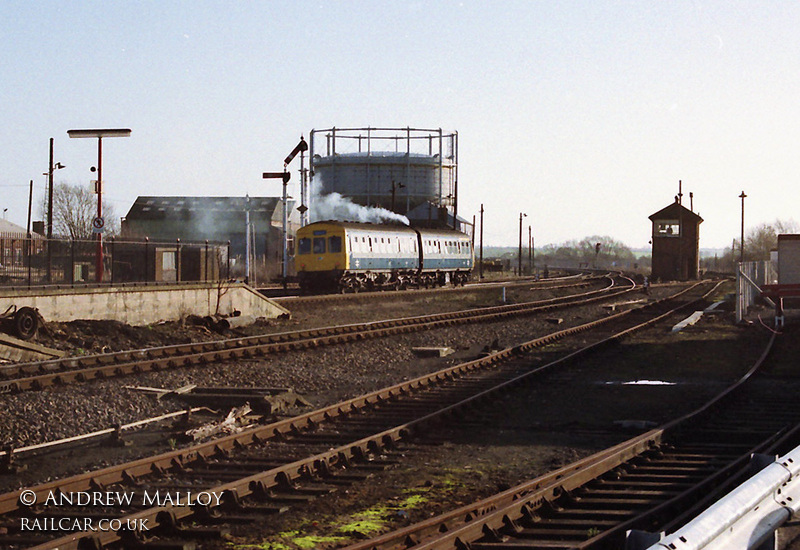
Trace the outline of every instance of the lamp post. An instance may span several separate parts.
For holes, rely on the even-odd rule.
[[[47,173],[43,174],[48,176],[48,201],[47,224],[47,238],[52,240],[53,232],[53,175],[55,170],[65,168],[63,164],[59,162],[54,165],[53,162],[54,157],[53,150],[54,138],[50,138],[49,159],[49,168]]]
[[[528,256],[529,272],[532,276],[534,274],[533,263],[533,255],[534,251],[532,231],[532,227],[530,224],[528,227],[529,254]]]
[[[49,143],[49,159],[48,172],[44,173],[48,178],[48,194],[47,217],[47,282],[51,282],[52,272],[52,260],[51,241],[53,237],[53,194],[54,180],[53,175],[55,170],[65,168],[63,164],[59,162],[53,165],[54,155],[53,150],[54,138],[50,138]]]
[[[523,217],[527,217],[527,214],[523,213],[520,213],[519,222],[519,239],[518,262],[518,276],[522,276],[522,246],[523,224]]]
[[[743,190],[739,197],[742,203],[741,210],[741,230],[740,253],[740,263],[744,262],[744,204],[744,200],[747,196]]]
[[[104,228],[104,221],[102,217],[102,141],[103,137],[129,137],[131,133],[131,129],[76,129],[67,131],[70,138],[98,138],[98,153],[97,174],[96,193],[98,197],[97,204],[97,216],[93,222],[93,231],[97,234],[96,257],[96,282],[101,283],[103,279],[103,263],[102,232]]]

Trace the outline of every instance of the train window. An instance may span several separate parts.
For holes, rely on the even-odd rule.
[[[299,254],[309,254],[311,251],[311,239],[307,238],[302,238],[299,240],[298,251]]]
[[[331,253],[340,253],[342,250],[342,238],[338,236],[332,236],[328,238],[328,251]]]
[[[321,254],[325,253],[325,237],[315,237],[313,240],[313,254]]]

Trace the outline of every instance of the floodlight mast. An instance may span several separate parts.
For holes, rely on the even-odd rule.
[[[96,283],[102,283],[104,271],[103,266],[102,231],[104,225],[102,218],[102,141],[103,137],[129,137],[131,133],[131,129],[74,129],[67,132],[70,138],[98,138],[98,146],[97,178],[96,193],[98,197],[97,206],[97,216],[93,223],[93,227],[98,230],[97,234],[96,257]]]

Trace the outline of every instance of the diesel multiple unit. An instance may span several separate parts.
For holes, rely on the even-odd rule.
[[[327,291],[357,292],[361,290],[395,289],[440,286],[450,283],[457,285],[465,282],[474,266],[474,253],[469,235],[454,230],[415,228],[403,225],[328,221],[311,223],[298,230],[295,264],[301,289],[308,292]]]

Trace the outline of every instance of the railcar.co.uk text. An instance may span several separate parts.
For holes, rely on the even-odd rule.
[[[131,492],[101,491],[71,492],[49,491],[40,495],[32,490],[22,490],[18,501],[27,508],[36,505],[58,507],[72,506],[87,507],[128,507],[201,506],[219,506],[223,493],[210,491],[196,492],[180,492],[144,491],[137,499],[137,493]],[[149,530],[147,518],[121,518],[99,519],[95,517],[75,517],[74,513],[67,517],[57,517],[58,513],[54,512],[51,517],[22,517],[20,527],[22,531],[118,531],[123,529],[140,531]]]

